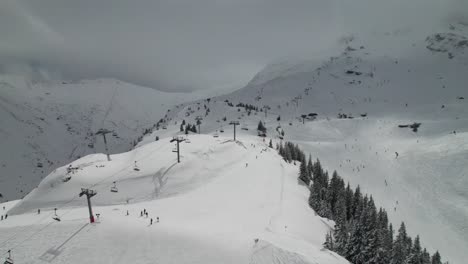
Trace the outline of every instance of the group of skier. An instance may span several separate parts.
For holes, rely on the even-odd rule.
[[[140,217],[144,217],[148,218],[149,214],[147,210],[146,209],[142,209],[144,210],[140,211]],[[150,218],[150,225],[154,224],[153,223],[153,218]],[[159,217],[156,217],[156,223],[159,223]],[[128,212],[127,210],[127,214],[128,216]]]

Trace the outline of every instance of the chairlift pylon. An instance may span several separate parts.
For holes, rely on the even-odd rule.
[[[116,183],[114,180],[113,185],[110,190],[112,192],[117,193],[118,192],[118,188],[116,187]]]
[[[11,250],[8,250],[8,256],[5,260],[4,264],[14,264],[14,262],[11,256]]]

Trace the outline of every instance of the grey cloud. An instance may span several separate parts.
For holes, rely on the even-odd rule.
[[[110,77],[164,90],[187,90],[239,85],[247,82],[255,72],[271,61],[283,57],[324,55],[333,48],[340,36],[353,32],[361,33],[402,26],[427,27],[453,13],[460,17],[466,15],[458,11],[465,2],[461,0],[438,1],[434,0],[397,0],[393,1],[373,0],[292,0],[288,1],[274,0],[126,0],[9,0],[0,2],[0,34],[7,37],[0,42],[0,69],[6,72],[40,67],[44,76],[61,76],[72,79]],[[33,69],[27,72],[38,72]]]

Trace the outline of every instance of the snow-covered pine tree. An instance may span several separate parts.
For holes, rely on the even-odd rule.
[[[407,250],[407,240],[408,238],[406,232],[406,228],[404,222],[402,222],[400,227],[398,231],[398,234],[394,242],[393,246],[391,264],[404,264],[409,252]]]
[[[427,252],[426,248],[424,248],[422,254],[422,264],[431,264],[431,257],[429,253]]]
[[[299,179],[303,182],[308,186],[310,182],[308,169],[307,168],[306,163],[304,160],[300,165],[299,175]]]
[[[311,179],[312,181],[313,167],[312,158],[310,154],[309,153],[309,157],[307,165],[308,170],[309,174],[310,181]]]
[[[431,260],[431,264],[442,264],[440,253],[437,250],[432,257]]]
[[[422,264],[422,250],[421,248],[419,235],[417,235],[415,239],[409,255],[407,258],[406,263],[411,264]]]
[[[335,250],[335,245],[333,236],[332,231],[328,231],[330,232],[327,232],[325,241],[323,245],[326,249],[333,251]]]
[[[267,130],[262,121],[259,121],[258,125],[257,130],[262,132],[265,133],[266,133]]]

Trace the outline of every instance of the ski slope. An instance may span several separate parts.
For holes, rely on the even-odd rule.
[[[235,142],[225,136],[216,138],[210,135],[189,135],[190,143],[182,142],[180,147],[182,152],[181,163],[176,163],[176,153],[171,153],[174,146],[167,138],[141,146],[129,152],[110,156],[113,160],[108,162],[103,154],[88,155],[70,164],[77,168],[69,181],[63,183],[62,178],[69,176],[65,166],[57,169],[44,179],[39,186],[18,203],[6,204],[9,217],[0,223],[0,253],[12,248],[15,260],[20,263],[34,263],[52,259],[54,263],[256,263],[347,263],[347,261],[322,247],[323,237],[333,224],[315,215],[307,204],[308,190],[297,182],[298,167],[284,162],[278,154],[259,139],[244,135]],[[92,198],[94,212],[100,214],[99,223],[87,225],[88,215],[85,199],[77,196],[81,187],[90,187],[99,193]],[[55,206],[62,221],[58,222],[51,219]],[[144,208],[149,212],[149,218],[139,216]],[[109,192],[115,180],[118,193]],[[155,223],[150,226],[150,218],[154,219]],[[139,171],[134,170],[136,160]],[[41,214],[37,214],[38,207],[42,209]],[[160,222],[156,223],[156,217],[160,217]]]
[[[107,137],[111,153],[119,153],[133,148],[132,142],[142,135],[144,129],[150,128],[167,113],[168,109],[179,103],[199,98],[199,94],[166,93],[153,89],[142,87],[111,79],[85,80],[74,82],[60,81],[33,83],[21,76],[1,75],[0,80],[0,144],[3,148],[0,152],[0,167],[2,171],[0,178],[0,201],[22,198],[28,193],[47,175],[56,168],[88,154],[105,151],[102,137],[97,137],[93,134],[100,129],[105,128],[116,132]]]
[[[170,112],[171,120],[184,120],[194,125],[196,116],[202,116],[201,132],[215,134],[232,133],[231,120],[239,121],[238,134],[254,136],[259,121],[266,123],[268,138],[279,140],[279,131],[285,131],[284,139],[297,143],[314,158],[319,158],[326,169],[335,170],[353,186],[361,185],[363,191],[373,195],[377,205],[385,207],[392,222],[397,227],[404,220],[411,236],[421,235],[422,246],[433,252],[438,249],[444,258],[453,263],[465,263],[468,255],[464,249],[468,247],[468,167],[466,163],[468,156],[468,74],[468,50],[464,45],[468,31],[466,26],[457,24],[453,29],[442,28],[423,36],[418,32],[378,35],[379,43],[357,38],[347,43],[342,52],[321,63],[314,62],[282,63],[269,66],[261,72],[244,88],[227,95],[185,104],[183,109]],[[236,107],[237,103],[252,104],[263,111],[249,111],[242,107]],[[411,124],[415,122],[422,123],[417,132],[398,126]],[[157,135],[165,135],[166,131],[155,131],[151,136],[144,139],[143,143],[149,142]],[[302,121],[301,114],[316,113],[318,118]],[[169,129],[177,130],[178,125],[172,123]],[[339,114],[346,114],[349,118],[339,118]],[[268,107],[267,114],[263,109],[264,105]]]

